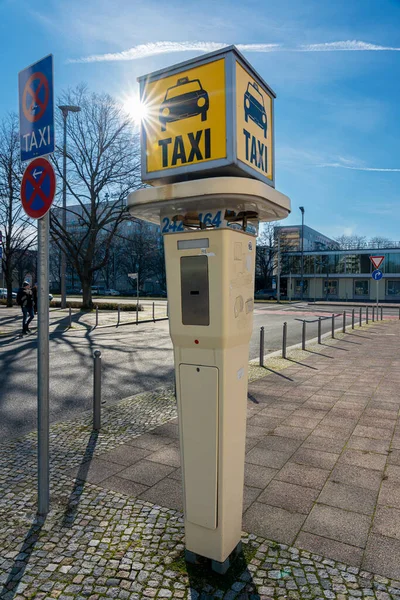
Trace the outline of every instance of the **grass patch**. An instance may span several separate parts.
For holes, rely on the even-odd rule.
[[[192,564],[185,561],[184,551],[180,552],[168,566],[171,570],[189,577],[190,586],[195,589],[202,590],[207,586],[226,591],[236,582],[237,582],[246,570],[248,565],[254,557],[257,551],[258,547],[251,542],[242,544],[242,553],[236,557],[225,575],[220,575],[211,570],[211,564],[209,559],[201,558],[198,564]]]

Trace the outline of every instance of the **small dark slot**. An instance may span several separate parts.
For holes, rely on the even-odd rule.
[[[190,291],[190,295],[199,295],[199,291]]]

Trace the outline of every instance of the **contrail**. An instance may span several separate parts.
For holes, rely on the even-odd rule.
[[[345,169],[361,171],[376,172],[400,172],[400,168],[383,168],[367,167],[363,167],[349,166],[338,163],[326,163],[317,165],[316,166],[320,168],[341,168]]]
[[[188,41],[178,42],[161,41],[138,45],[124,51],[114,53],[98,54],[72,59],[68,59],[66,63],[86,63],[116,61],[131,61],[155,55],[190,51],[205,53],[221,49],[230,44],[219,42],[190,42]],[[281,51],[292,52],[321,52],[344,51],[400,51],[399,47],[382,46],[355,40],[333,42],[314,44],[301,45],[293,47],[286,47],[280,44],[269,44],[265,43],[247,44],[237,44],[237,48],[244,52],[256,52],[260,53]]]
[[[347,41],[342,41],[327,43],[313,44],[301,45],[296,48],[297,51],[319,52],[346,51],[400,51],[400,47],[394,47],[377,45],[361,41],[353,40],[349,40]]]

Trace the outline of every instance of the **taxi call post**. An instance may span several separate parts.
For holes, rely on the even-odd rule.
[[[213,570],[224,574],[229,566],[230,555],[240,549],[243,494],[249,344],[253,327],[255,257],[258,222],[285,218],[290,210],[290,199],[260,181],[237,177],[217,177],[139,190],[129,195],[128,204],[131,214],[140,218],[176,224],[164,236],[168,297],[170,309],[170,332],[174,347],[183,485],[187,560],[193,561],[199,556],[211,558]]]
[[[194,563],[199,556],[210,558],[214,571],[225,573],[229,566],[231,557],[240,550],[243,496],[249,342],[252,334],[253,321],[256,238],[259,222],[284,219],[290,211],[290,200],[274,189],[274,93],[235,47],[231,46],[195,59],[140,77],[141,99],[147,114],[141,126],[142,181],[154,186],[132,192],[127,199],[131,215],[160,225],[164,240],[170,330],[174,351],[184,503],[186,559]]]

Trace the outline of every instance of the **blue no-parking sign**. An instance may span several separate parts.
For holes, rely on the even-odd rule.
[[[53,56],[49,55],[20,72],[18,77],[19,85],[19,109],[21,161],[23,162],[53,153],[55,144],[54,127],[54,105],[53,82]]]

